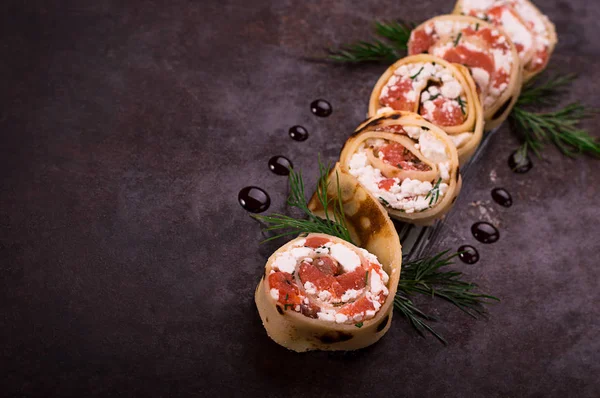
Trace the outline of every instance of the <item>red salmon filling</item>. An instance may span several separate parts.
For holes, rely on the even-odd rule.
[[[383,96],[380,100],[381,105],[392,108],[392,109],[402,111],[414,111],[414,109],[418,104],[418,99],[416,95],[409,97],[410,93],[413,92],[413,81],[409,78],[396,79],[394,79],[395,83],[388,82],[388,90],[385,96]]]
[[[466,118],[465,105],[457,101],[443,98],[438,98],[433,101],[434,109],[422,109],[420,113],[426,119],[439,126],[453,126],[463,124]]]
[[[405,213],[414,213],[428,210],[436,206],[450,191],[453,173],[448,150],[451,144],[430,125],[416,125],[409,119],[402,121],[383,117],[383,124],[378,125],[375,131],[392,131],[392,134],[366,132],[370,135],[356,147],[351,156],[342,155],[343,160],[349,171],[383,206]],[[442,112],[446,105],[438,103]],[[433,104],[436,100],[428,102]]]
[[[527,65],[527,69],[533,72],[537,72],[542,69],[547,65],[548,59],[549,57],[547,48],[542,48],[544,49],[539,50],[535,53],[531,63]]]
[[[405,64],[398,67],[382,89],[379,101],[381,107],[415,112],[421,115],[427,120],[440,126],[458,126],[464,123],[467,117],[466,99],[463,95],[465,91],[462,85],[447,68],[435,62],[427,62],[425,63]],[[450,57],[454,57],[460,61],[458,52],[462,51],[462,48],[453,49],[456,54],[450,54]],[[490,65],[493,70],[493,60]]]
[[[273,299],[283,306],[284,311],[290,310],[301,313],[308,317],[339,323],[355,323],[372,318],[385,301],[388,291],[385,285],[390,278],[374,256],[363,250],[346,243],[339,243],[322,236],[309,235],[306,239],[300,240],[287,251],[278,255],[274,261],[272,269],[267,279],[270,293]]]
[[[406,148],[399,143],[392,141],[379,148],[374,150],[374,152],[379,154],[384,163],[390,164],[404,170],[418,170],[422,171],[427,170],[431,170],[430,166],[422,162],[419,158]]]
[[[491,106],[498,97],[507,89],[510,76],[513,66],[512,54],[506,37],[497,30],[477,24],[442,19],[429,22],[419,29],[412,32],[409,44],[409,55],[417,54],[426,50],[421,47],[426,42],[429,46],[426,51],[449,62],[463,64],[471,70],[473,77],[484,100],[484,107]],[[449,107],[442,113],[430,112],[427,118],[434,123],[444,126],[449,126],[464,120],[464,113]],[[430,37],[426,41],[425,36]],[[497,13],[502,11],[497,9]]]
[[[523,0],[498,0],[491,3],[484,1],[479,2],[471,1],[467,3],[463,2],[463,14],[470,15],[490,22],[497,26],[502,27],[512,40],[527,70],[533,72],[539,71],[547,64],[550,46],[548,29],[545,23],[545,17],[527,2]]]

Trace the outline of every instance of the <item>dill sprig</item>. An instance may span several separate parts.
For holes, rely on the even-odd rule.
[[[555,111],[547,112],[537,112],[530,109],[534,107],[545,106],[556,104],[563,90],[576,78],[576,74],[554,75],[542,83],[529,82],[524,88],[510,116],[510,120],[515,129],[523,136],[524,142],[518,151],[526,158],[528,150],[532,150],[537,156],[541,157],[540,151],[546,142],[551,142],[565,155],[572,157],[582,153],[596,156],[600,156],[600,143],[585,130],[578,127],[582,120],[592,117],[597,112],[578,102],[569,104]]]
[[[397,292],[394,301],[394,308],[402,313],[402,314],[418,332],[421,336],[425,337],[425,331],[428,331],[445,345],[447,345],[447,341],[428,324],[424,321],[436,321],[436,318],[423,312],[414,305],[410,299],[400,292]]]
[[[459,32],[459,33],[454,41],[454,46],[455,48],[458,44],[462,36],[462,32]]]
[[[440,271],[440,268],[451,265],[453,259],[457,254],[449,255],[447,250],[431,257],[419,259],[403,264],[402,270],[394,305],[410,322],[420,334],[424,336],[424,331],[428,331],[446,345],[445,340],[424,321],[435,321],[436,319],[420,310],[411,302],[410,297],[417,293],[440,298],[450,302],[462,311],[475,319],[486,314],[485,305],[500,299],[490,295],[476,292],[477,284],[462,280],[463,274],[457,271]]]
[[[372,42],[367,42],[363,41],[353,44],[344,46],[337,50],[330,50],[329,58],[335,61],[345,63],[383,62],[392,62],[398,59],[398,55],[395,50],[379,40],[375,40]]]
[[[338,50],[330,49],[329,59],[342,63],[386,62],[387,63],[392,62],[402,57],[407,49],[407,46],[414,24],[410,23],[400,22],[392,21],[394,22],[375,22],[375,34],[387,40],[386,42],[376,39],[341,46]]]
[[[431,205],[437,203],[439,197],[440,191],[440,184],[442,180],[443,179],[439,178],[433,187],[428,193],[425,198],[426,199],[430,198],[429,199],[429,206],[433,206]]]
[[[412,76],[410,76],[410,79],[414,80],[422,71],[424,68],[424,66],[422,66],[416,74]]]
[[[595,113],[581,103],[577,102],[568,105],[561,109],[551,112],[532,112],[516,106],[511,113],[511,120],[513,124],[524,137],[523,151],[526,155],[527,149],[531,149],[538,157],[545,142],[549,141],[555,144],[562,153],[570,157],[583,153],[600,156],[600,143],[585,130],[577,127],[582,120],[592,117]]]
[[[305,189],[301,171],[290,170],[289,179],[290,193],[286,203],[290,206],[300,209],[306,218],[297,218],[280,214],[275,214],[267,216],[251,215],[256,219],[266,224],[265,232],[285,230],[284,231],[267,239],[263,242],[270,241],[281,237],[303,233],[322,233],[338,237],[352,243],[345,219],[339,183],[339,177],[336,172],[338,194],[336,198],[329,198],[327,191],[329,183],[329,168],[319,160],[319,178],[317,186],[316,195],[324,210],[324,218],[318,217],[309,209],[305,194]]]
[[[464,102],[460,96],[457,99],[458,102],[461,109],[462,114],[465,115],[466,115],[465,108],[466,103]]]
[[[551,76],[544,82],[538,84],[538,78],[534,78],[525,84],[517,101],[516,107],[520,107],[530,105],[552,105],[556,103],[557,99],[557,95],[562,93],[566,87],[577,78],[577,74],[572,74],[558,75],[558,74]]]
[[[393,21],[391,22],[375,22],[375,28],[376,34],[389,40],[393,44],[396,49],[404,51],[408,50],[408,43],[412,31],[416,24],[398,21]]]

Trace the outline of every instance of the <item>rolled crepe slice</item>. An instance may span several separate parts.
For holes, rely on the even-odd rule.
[[[269,259],[265,268],[265,273],[255,292],[255,301],[264,326],[269,336],[277,343],[291,350],[299,352],[314,350],[352,350],[365,347],[378,341],[387,331],[390,325],[393,303],[400,272],[401,253],[394,253],[394,258],[384,260],[385,255],[380,258],[366,250],[333,236],[313,233],[295,239],[278,249]],[[379,242],[376,248],[383,247],[389,250],[388,244]],[[399,248],[397,234],[395,238]]]
[[[507,35],[498,27],[473,17],[457,15],[443,15],[431,19],[416,27],[412,32],[408,44],[409,54],[429,53],[442,58],[449,62],[462,64],[468,67],[477,86],[483,106],[485,126],[486,131],[493,129],[505,120],[515,103],[520,93],[522,81],[522,69],[517,50],[515,46]]]
[[[377,82],[372,92],[369,105],[369,116],[396,110],[417,112],[427,120],[441,127],[448,135],[457,148],[460,164],[464,164],[473,154],[481,140],[483,132],[483,112],[475,84],[469,72],[464,66],[450,63],[440,58],[427,54],[420,54],[403,58],[390,66]]]
[[[379,200],[392,218],[419,225],[430,225],[449,211],[460,190],[462,182],[460,175],[457,151],[447,134],[440,128],[434,125],[415,113],[395,111],[377,116],[365,121],[347,141],[341,152],[340,161],[343,170],[356,178],[357,183],[363,186],[375,199]]]
[[[490,22],[501,27],[510,36],[518,51],[523,67],[524,81],[527,81],[545,69],[557,43],[557,37],[555,27],[545,15],[541,13],[539,9],[528,0],[458,0],[454,10],[454,14],[470,15]]]

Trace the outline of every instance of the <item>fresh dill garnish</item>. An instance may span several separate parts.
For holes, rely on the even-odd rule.
[[[540,151],[546,142],[551,142],[564,154],[570,157],[583,153],[600,157],[600,143],[585,130],[578,127],[579,123],[585,119],[595,116],[595,111],[578,102],[569,104],[555,111],[547,112],[539,112],[534,110],[535,107],[552,105],[556,103],[565,87],[577,77],[573,74],[553,76],[543,83],[530,82],[524,88],[517,102],[510,115],[510,120],[513,127],[522,135],[524,142],[520,148],[524,159],[527,155],[528,150],[532,150],[537,156],[541,157]]]
[[[399,57],[395,50],[379,40],[375,40],[372,42],[368,42],[362,41],[354,44],[346,45],[335,51],[330,50],[329,58],[334,61],[346,63],[384,62],[392,62],[398,59]]]
[[[376,34],[389,40],[394,46],[397,49],[405,51],[408,49],[408,43],[412,30],[415,26],[414,24],[410,23],[395,21],[390,22],[376,22],[375,25]]]
[[[480,24],[478,23],[476,23],[475,31],[478,31],[480,26]]]
[[[432,101],[436,99],[436,98],[440,96],[440,93],[436,94],[432,96],[430,96],[429,100]]]
[[[397,166],[399,169],[403,169],[404,168],[400,165],[402,164],[397,164]]]
[[[394,308],[402,313],[402,314],[411,324],[421,336],[425,337],[425,331],[428,331],[445,345],[447,345],[447,341],[429,325],[424,321],[435,321],[436,318],[426,314],[416,307],[409,298],[399,292],[394,296]]]
[[[459,33],[456,38],[454,42],[454,47],[456,47],[457,46],[459,42],[461,37],[462,37],[462,32],[459,32]]]
[[[528,111],[518,107],[514,108],[511,114],[511,119],[515,125],[524,136],[525,142],[522,147],[524,152],[529,148],[538,156],[540,156],[540,150],[545,142],[549,141],[555,144],[562,153],[570,157],[574,157],[581,153],[585,153],[600,157],[600,143],[586,131],[577,127],[581,120],[592,117],[592,112],[581,103],[572,103],[557,111],[539,113]]]
[[[286,294],[285,300],[287,303],[289,296],[289,294]]]
[[[368,282],[368,278],[369,272],[367,269],[365,276],[365,286]]]
[[[424,68],[424,66],[422,66],[416,74],[412,76],[409,77],[414,80],[422,71]]]
[[[423,258],[403,264],[399,287],[405,294],[420,293],[434,297],[440,297],[450,302],[467,314],[476,319],[480,315],[486,315],[483,305],[500,299],[490,295],[472,292],[477,288],[476,284],[461,280],[463,274],[458,271],[440,271],[440,268],[453,264],[452,260],[458,253],[449,255],[448,249],[428,258]]]
[[[378,197],[378,198],[384,205],[389,206],[389,202],[383,198],[382,197]]]
[[[293,307],[295,306],[292,304],[284,304],[284,310],[286,310],[287,312],[288,307],[294,308]]]
[[[429,203],[430,207],[433,204],[437,203],[439,197],[440,191],[440,184],[442,180],[441,176],[434,185],[433,187],[428,193],[425,198],[426,199],[430,198]]]
[[[571,73],[573,74],[557,75],[550,76],[544,83],[538,83],[539,78],[535,78],[526,83],[523,88],[515,106],[520,107],[528,105],[554,105],[567,87],[570,84],[577,78],[577,74]]]
[[[289,179],[290,193],[286,203],[290,206],[300,209],[307,218],[297,218],[280,214],[275,214],[267,216],[251,215],[268,226],[262,230],[267,231],[285,230],[284,231],[263,241],[267,242],[281,237],[303,233],[321,233],[335,236],[352,243],[349,231],[345,220],[338,175],[336,173],[338,191],[337,198],[329,198],[327,191],[328,185],[329,167],[325,166],[319,159],[319,178],[316,193],[317,198],[324,210],[324,219],[317,216],[308,208],[308,202],[305,196],[305,188],[301,172],[290,169]]]
[[[462,115],[466,115],[465,106],[466,105],[463,101],[460,96],[456,98],[458,99],[457,100],[461,109],[461,112],[464,114]]]
[[[387,63],[392,62],[404,56],[406,51],[411,32],[415,25],[411,23],[399,22],[375,22],[375,34],[387,40],[387,43],[377,39],[369,41],[360,41],[353,44],[343,45],[337,50],[329,49],[329,58],[334,61],[346,63],[383,62]]]
[[[446,345],[444,338],[424,321],[435,321],[436,319],[420,310],[414,305],[410,298],[418,293],[432,297],[439,297],[451,303],[470,316],[476,319],[480,316],[485,316],[486,312],[484,305],[500,299],[490,295],[475,292],[476,284],[462,280],[463,274],[457,271],[440,271],[440,268],[451,265],[453,259],[457,254],[449,255],[447,250],[441,252],[434,256],[416,260],[403,264],[397,293],[394,299],[394,307],[404,315],[421,335],[424,335],[424,331],[428,331]]]
[[[360,323],[356,323],[355,325],[357,328],[361,328],[363,326],[363,322],[358,322]]]

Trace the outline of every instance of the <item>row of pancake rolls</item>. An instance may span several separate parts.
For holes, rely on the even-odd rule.
[[[420,24],[412,31],[408,45],[408,56],[397,61],[384,72],[375,85],[368,104],[368,119],[360,124],[344,145],[339,160],[331,172],[328,193],[331,198],[341,200],[352,243],[330,235],[312,234],[300,236],[277,250],[268,260],[263,277],[256,289],[255,299],[262,322],[269,336],[277,343],[293,351],[359,349],[377,342],[390,328],[395,293],[400,276],[402,256],[400,241],[390,218],[417,225],[430,225],[444,216],[454,204],[462,185],[459,167],[470,161],[485,133],[500,125],[507,117],[519,96],[523,84],[545,69],[557,42],[554,25],[529,0],[458,0],[452,14],[434,17]],[[308,206],[316,215],[323,215],[325,210],[314,195]]]

